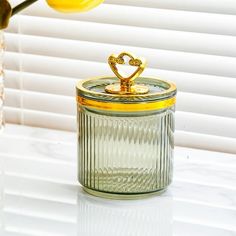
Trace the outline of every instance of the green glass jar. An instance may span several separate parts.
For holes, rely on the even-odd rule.
[[[81,81],[77,84],[78,130],[78,177],[81,184],[88,193],[99,196],[113,198],[132,198],[141,197],[153,193],[163,191],[172,182],[173,166],[174,132],[174,116],[176,97],[176,87],[173,83],[150,77],[142,77],[140,76],[146,65],[145,60],[134,56],[135,55],[125,52],[118,55],[111,55],[108,61],[111,68],[116,76],[95,78]],[[123,77],[118,70],[117,65],[124,64],[127,57],[129,65],[136,68],[135,72],[129,77]]]

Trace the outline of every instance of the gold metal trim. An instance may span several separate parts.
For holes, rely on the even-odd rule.
[[[109,63],[111,69],[116,76],[120,79],[120,83],[113,84],[105,86],[105,90],[107,93],[116,94],[144,94],[148,93],[149,89],[147,86],[143,85],[135,85],[134,80],[143,72],[145,68],[147,63],[145,59],[136,57],[135,55],[128,52],[123,52],[118,55],[114,54],[112,54],[108,59],[108,65]],[[129,62],[128,60],[129,65],[136,68],[136,69],[130,76],[126,76],[126,77],[122,76],[117,67],[117,65],[124,65],[125,63],[124,57],[129,57]]]
[[[170,94],[175,91],[177,89],[175,84],[171,82],[166,80],[162,80],[157,77],[150,76],[146,76],[143,78],[153,79],[157,79],[162,83],[166,83],[170,85],[169,89],[154,93],[142,94],[109,94],[105,94],[101,92],[98,92],[92,91],[88,89],[83,86],[85,83],[90,82],[96,81],[100,79],[103,80],[114,78],[115,77],[110,76],[106,76],[102,77],[99,76],[91,78],[81,80],[78,82],[76,87],[78,91],[89,94],[97,96],[107,97],[116,98],[129,98],[129,99],[134,97],[145,98],[149,98],[157,96],[165,95],[166,94]]]
[[[126,112],[143,111],[159,110],[167,108],[173,106],[176,102],[176,97],[169,98],[169,99],[146,103],[128,103],[130,104],[124,103],[119,103],[105,102],[88,99],[78,96],[77,97],[77,102],[81,105],[101,110],[120,111]]]

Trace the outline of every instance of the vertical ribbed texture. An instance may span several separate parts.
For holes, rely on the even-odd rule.
[[[174,112],[171,110],[167,110],[159,114],[137,117],[118,117],[96,114],[88,111],[83,108],[79,108],[78,114],[78,118],[79,172],[79,180],[82,185],[88,188],[95,190],[113,193],[144,193],[151,192],[165,188],[170,184],[172,177],[172,162],[173,152]]]
[[[0,132],[3,127],[4,122],[3,111],[3,105],[4,95],[4,91],[3,74],[3,61],[4,45],[4,38],[3,31],[0,30]]]

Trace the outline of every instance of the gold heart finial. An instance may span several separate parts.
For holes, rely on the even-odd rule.
[[[149,89],[144,85],[142,85],[134,84],[134,80],[143,72],[147,64],[145,59],[136,57],[132,54],[127,52],[123,52],[118,55],[113,54],[108,58],[108,62],[111,68],[114,73],[120,80],[120,84],[117,83],[106,86],[105,91],[109,93],[118,94],[143,94],[148,93]],[[124,58],[125,56],[129,58],[129,65],[137,68],[131,75],[127,77],[123,77],[118,70],[117,65],[117,64],[122,65],[126,64]]]

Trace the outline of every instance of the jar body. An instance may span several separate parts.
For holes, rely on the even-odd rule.
[[[172,182],[173,166],[174,132],[174,106],[169,108],[157,111],[148,111],[144,113],[138,112],[121,113],[117,112],[115,113],[88,108],[78,104],[78,174],[79,182],[84,186],[87,191],[93,194],[108,197],[114,195],[118,196],[127,195],[132,196],[151,193],[165,189]]]

